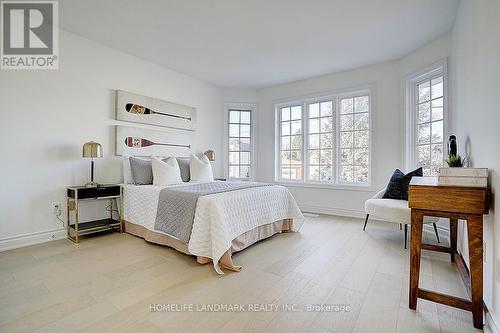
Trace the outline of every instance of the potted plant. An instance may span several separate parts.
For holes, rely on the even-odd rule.
[[[464,167],[465,163],[466,164],[466,158],[462,159],[463,158],[459,155],[449,155],[447,159],[444,161],[447,163],[448,167]]]

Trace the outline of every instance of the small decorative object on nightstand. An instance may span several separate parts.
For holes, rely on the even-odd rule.
[[[204,152],[204,156],[205,154],[209,160],[210,161],[215,161],[215,152],[212,150],[208,150]]]
[[[91,181],[86,184],[87,187],[95,187],[98,185],[94,180],[94,158],[102,158],[103,156],[103,152],[101,144],[98,143],[93,141],[91,141],[84,144],[82,150],[82,157],[85,158],[91,158]]]
[[[122,227],[118,209],[117,198],[120,198],[121,185],[100,185],[96,187],[76,186],[67,188],[67,238],[76,243],[79,243],[79,236],[86,235],[109,230],[118,230],[122,233]],[[110,213],[108,218],[98,220],[83,222],[79,222],[79,211],[81,202],[96,201],[97,200],[108,200],[109,202],[107,209]],[[74,224],[71,223],[71,212],[74,212]],[[113,212],[117,213],[119,219],[114,219]]]

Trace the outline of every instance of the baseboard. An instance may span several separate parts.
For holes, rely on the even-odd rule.
[[[28,234],[19,235],[2,239],[0,239],[0,252],[26,246],[33,245],[50,241],[60,239],[66,238],[66,229],[60,228],[58,229],[44,231]]]
[[[485,308],[485,325],[483,329],[485,333],[500,333],[500,331],[489,311]]]
[[[299,204],[299,208],[304,212],[339,216],[357,218],[361,218],[365,219],[366,215],[365,211],[361,210],[344,209],[340,208],[319,206],[313,205],[307,205]],[[449,240],[449,228],[445,227],[446,226],[437,225],[439,235],[441,239],[445,239]],[[432,225],[426,224],[424,227],[424,232],[432,233],[434,236],[434,230]],[[382,221],[383,220],[374,217],[369,219],[377,220]]]
[[[301,211],[320,214],[332,215],[348,217],[359,218],[363,218],[367,215],[364,211],[360,210],[344,209],[340,208],[330,207],[311,205],[305,205],[299,204]]]

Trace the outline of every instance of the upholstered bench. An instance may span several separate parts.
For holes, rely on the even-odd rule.
[[[388,222],[397,223],[404,226],[404,247],[407,248],[407,243],[408,225],[411,224],[411,211],[406,200],[384,199],[383,196],[386,191],[385,187],[384,189],[380,191],[374,196],[366,201],[365,204],[366,219],[362,230],[365,231],[369,216],[378,218]],[[426,218],[423,223],[432,223],[438,242],[440,242],[436,224],[439,218],[427,217]]]

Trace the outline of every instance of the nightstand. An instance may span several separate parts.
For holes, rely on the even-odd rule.
[[[79,243],[79,236],[92,234],[104,231],[115,230],[122,232],[122,227],[120,217],[113,219],[113,212],[117,212],[119,216],[117,200],[120,196],[121,186],[113,184],[111,185],[100,185],[96,187],[75,186],[67,188],[67,238],[76,243]],[[84,222],[79,221],[79,207],[81,202],[97,201],[100,200],[108,200],[108,205],[106,209],[110,211],[109,218]],[[71,211],[74,215],[73,224],[71,222]]]

